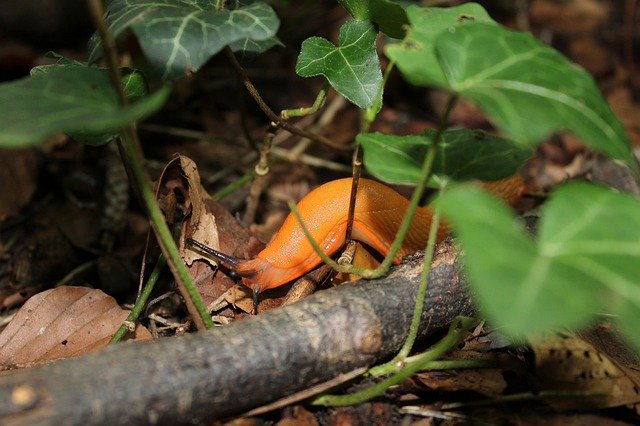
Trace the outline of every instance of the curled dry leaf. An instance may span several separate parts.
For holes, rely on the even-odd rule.
[[[27,301],[0,335],[0,366],[8,366],[71,357],[95,351],[107,345],[112,336],[127,317],[128,311],[121,309],[115,300],[100,290],[83,287],[62,286],[37,294]],[[152,336],[143,326],[137,326],[134,340],[149,340]]]
[[[191,238],[214,249],[239,258],[251,258],[264,247],[245,229],[241,227],[231,214],[213,200],[202,186],[195,162],[184,156],[176,156],[165,168],[162,174],[159,200],[169,221],[180,211],[186,218],[183,224],[180,245],[181,255],[189,267],[189,272],[203,298],[206,305],[214,303],[227,291],[234,286],[234,281],[211,266],[214,261],[184,245],[185,238]],[[252,308],[252,299],[248,298],[251,303],[242,303]]]
[[[163,172],[163,182],[172,189],[180,189],[184,196],[184,207],[191,210],[190,220],[184,222],[183,235],[194,239],[216,250],[220,250],[219,240],[215,217],[207,208],[207,203],[211,198],[202,186],[196,164],[190,158],[179,155],[169,163]],[[181,254],[187,265],[191,265],[194,261],[204,259],[200,254],[184,247],[184,241],[181,240]],[[172,179],[173,175],[178,179]]]
[[[536,370],[545,390],[559,390],[581,392],[586,393],[575,398],[555,398],[546,401],[556,409],[582,409],[587,405],[592,408],[605,408],[626,405],[636,405],[636,410],[640,401],[640,370],[637,366],[625,365],[615,362],[605,354],[586,341],[576,336],[566,335],[555,335],[538,340],[532,347],[535,355]]]

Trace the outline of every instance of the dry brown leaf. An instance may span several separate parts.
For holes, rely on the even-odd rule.
[[[185,228],[182,234],[190,237],[207,246],[216,250],[220,250],[218,231],[216,224],[215,216],[207,209],[207,202],[212,199],[202,186],[196,164],[190,158],[183,156],[178,156],[177,159],[180,163],[180,167],[187,182],[188,192],[188,199],[184,202],[191,205],[191,217],[189,221],[184,223]],[[199,253],[189,249],[185,250],[183,243],[181,241],[181,254],[187,265],[191,265],[195,260],[209,259],[204,257]],[[167,166],[168,168],[175,160]]]
[[[6,366],[44,361],[75,356],[95,351],[107,345],[110,339],[128,315],[128,311],[121,309],[115,300],[100,290],[83,287],[62,286],[37,294],[27,301],[0,335],[0,365]],[[144,327],[137,326],[135,340],[147,340],[152,337]]]
[[[508,385],[504,377],[504,371],[514,371],[521,374],[523,367],[509,354],[494,352],[481,352],[473,350],[459,350],[445,358],[455,360],[480,360],[494,362],[500,367],[494,368],[442,371],[435,370],[422,372],[416,375],[414,379],[419,383],[431,389],[437,389],[449,391],[474,391],[487,396],[497,396],[503,394]]]
[[[206,305],[210,305],[234,285],[234,281],[216,269],[209,257],[184,245],[184,239],[188,237],[214,249],[239,258],[251,258],[262,248],[262,244],[241,227],[229,212],[216,203],[212,199],[202,186],[196,164],[186,156],[176,156],[162,171],[159,201],[169,222],[174,222],[174,217],[179,216],[187,217],[183,223],[180,247],[181,255],[189,267],[189,273],[196,285]]]
[[[558,398],[546,400],[549,404],[558,409],[583,408],[587,405],[591,408],[605,408],[640,403],[640,371],[615,363],[605,354],[599,351],[589,343],[579,337],[559,334],[538,340],[531,346],[535,355],[536,370],[545,390],[560,390],[591,393],[596,395],[586,395],[573,398]]]
[[[494,396],[501,395],[508,386],[502,374],[502,371],[498,369],[481,369],[479,370],[453,370],[452,372],[440,371],[429,371],[418,374],[415,379],[429,388],[450,391],[454,391],[471,390],[487,396]]]
[[[277,422],[276,426],[315,426],[320,425],[314,414],[307,410],[302,406],[296,405],[279,421]]]

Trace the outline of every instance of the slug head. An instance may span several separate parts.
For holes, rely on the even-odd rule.
[[[254,305],[254,310],[257,305],[258,297],[262,290],[273,287],[269,282],[269,277],[265,277],[264,271],[269,269],[271,265],[266,261],[258,257],[251,260],[243,260],[220,252],[188,237],[185,243],[198,249],[198,250],[211,256],[226,269],[229,276],[234,279],[241,279],[242,283],[253,291]]]

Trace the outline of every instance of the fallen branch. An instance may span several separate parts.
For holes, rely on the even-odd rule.
[[[3,424],[87,424],[180,423],[220,419],[239,414],[357,369],[368,366],[394,355],[403,343],[410,323],[421,270],[421,257],[416,256],[384,278],[376,281],[360,281],[317,293],[300,302],[225,326],[187,336],[164,339],[146,344],[124,343],[91,355],[15,372],[0,377],[0,419]],[[421,335],[446,327],[456,315],[469,315],[473,310],[471,301],[460,280],[457,251],[447,243],[440,246],[431,271],[428,296],[421,322]]]

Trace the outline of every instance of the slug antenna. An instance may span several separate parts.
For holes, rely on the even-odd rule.
[[[240,259],[225,254],[209,247],[191,238],[187,238],[184,242],[188,245],[197,248],[198,250],[211,256],[216,260],[220,262],[224,267],[235,274],[241,261]]]

